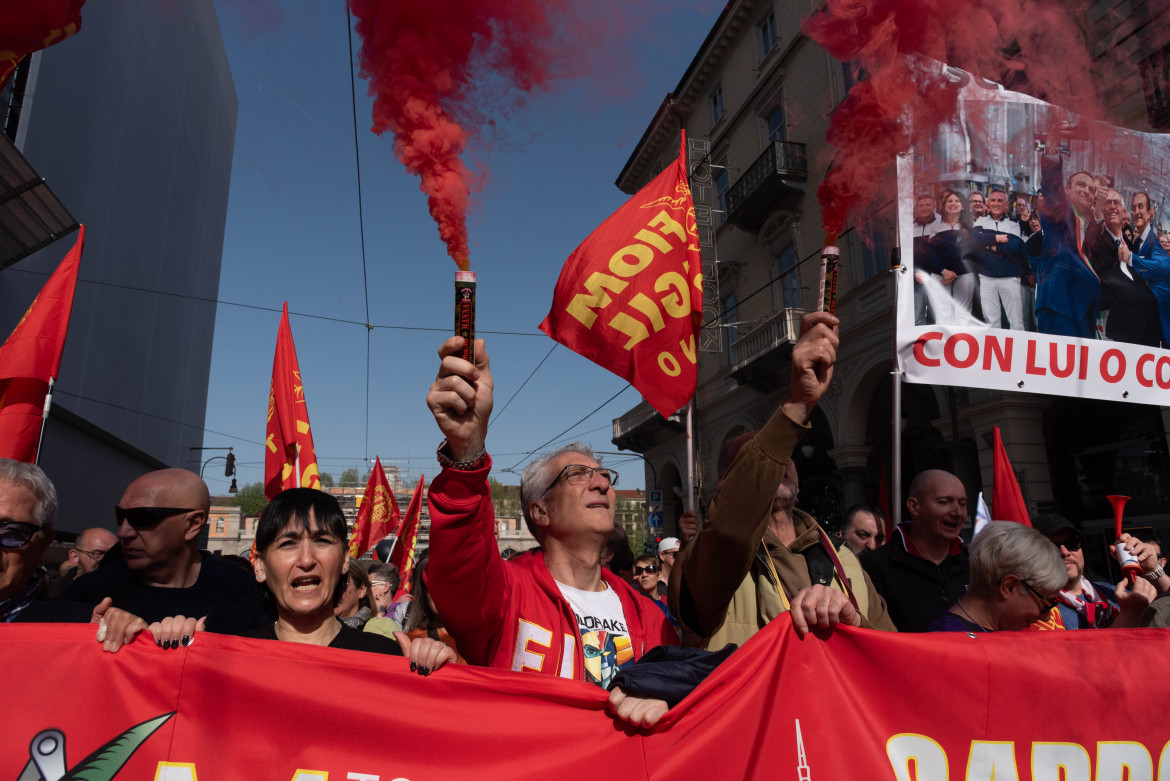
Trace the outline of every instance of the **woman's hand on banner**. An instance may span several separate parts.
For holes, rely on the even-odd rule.
[[[405,632],[395,632],[394,637],[402,649],[404,656],[410,660],[411,671],[426,676],[447,664],[456,662],[457,656],[454,650],[439,640],[423,637],[411,639]]]
[[[178,615],[173,617],[167,617],[158,622],[150,623],[149,630],[158,646],[165,649],[172,649],[192,644],[196,632],[205,631],[206,616],[200,619]]]

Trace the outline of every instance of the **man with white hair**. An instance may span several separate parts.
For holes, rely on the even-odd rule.
[[[430,486],[428,501],[431,515],[430,558],[426,573],[429,594],[461,653],[471,664],[590,681],[605,688],[619,670],[655,646],[678,641],[663,612],[616,575],[603,568],[600,558],[615,524],[617,472],[603,467],[588,447],[576,442],[534,459],[522,474],[520,491],[524,520],[541,547],[505,561],[500,558],[494,536],[495,522],[488,481],[492,461],[484,448],[494,385],[482,341],[475,346],[476,365],[458,357],[464,339],[454,336],[440,347],[441,368],[426,400],[446,439],[436,452],[443,470]]]
[[[57,498],[55,487],[39,466],[9,459],[0,459],[0,622],[27,621],[89,621],[90,611],[83,606],[48,601],[40,565],[44,554],[54,538],[53,525],[57,509]]]

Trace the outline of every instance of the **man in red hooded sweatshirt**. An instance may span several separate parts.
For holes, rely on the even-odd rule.
[[[475,366],[457,356],[464,339],[454,336],[440,347],[441,367],[427,397],[428,405],[446,438],[437,452],[443,471],[431,484],[428,496],[431,520],[430,559],[426,573],[428,592],[460,651],[471,664],[590,681],[605,688],[617,672],[659,644],[678,644],[677,635],[662,612],[617,576],[602,567],[601,557],[615,522],[617,473],[603,467],[586,446],[575,443],[532,461],[521,479],[521,500],[525,521],[541,547],[506,561],[500,559],[494,534],[494,515],[488,482],[491,460],[484,447],[492,404],[492,377],[482,340],[475,345]]]

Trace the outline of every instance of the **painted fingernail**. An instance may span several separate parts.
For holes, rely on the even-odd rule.
[[[157,646],[161,648],[163,647],[163,641],[159,638],[156,642]]]
[[[181,645],[185,647],[189,645],[191,640],[190,635],[184,635],[181,641]]]
[[[430,668],[426,667],[422,668],[422,675],[427,677],[430,673]]]
[[[412,661],[410,664],[410,668],[412,672],[417,671],[417,666],[416,662]]]
[[[170,640],[170,647],[171,649],[175,649],[179,646],[179,642],[178,639],[174,639]]]

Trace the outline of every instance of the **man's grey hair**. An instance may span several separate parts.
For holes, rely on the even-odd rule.
[[[1012,521],[992,521],[975,536],[969,548],[970,566],[970,593],[977,597],[989,597],[999,588],[999,584],[1007,575],[1014,574],[1037,589],[1052,590],[1063,588],[1068,582],[1067,570],[1056,545],[1036,529]]]
[[[52,528],[58,508],[57,494],[54,485],[39,466],[10,459],[0,458],[0,480],[7,481],[23,487],[32,493],[36,502],[34,515],[40,527],[45,529]]]
[[[539,541],[540,537],[537,533],[537,528],[530,514],[530,504],[535,501],[545,499],[557,475],[552,473],[549,465],[555,458],[566,453],[578,453],[601,465],[600,461],[589,446],[579,442],[573,442],[536,458],[529,463],[521,476],[520,495],[523,517],[529,532]]]

